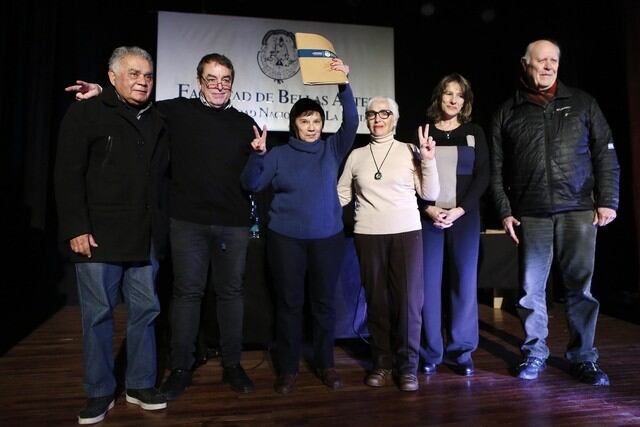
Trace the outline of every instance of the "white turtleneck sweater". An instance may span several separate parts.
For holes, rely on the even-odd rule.
[[[435,160],[421,160],[420,151],[415,145],[401,142],[394,139],[394,135],[391,133],[380,137],[372,137],[371,142],[366,146],[353,150],[347,159],[342,175],[338,183],[338,193],[341,205],[344,206],[350,202],[355,191],[355,223],[354,232],[358,234],[392,234],[421,230],[420,217],[417,204],[416,193],[424,200],[434,200],[438,197],[440,186]],[[383,176],[378,180],[374,179],[377,172]]]

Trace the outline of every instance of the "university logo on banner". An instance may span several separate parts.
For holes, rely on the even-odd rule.
[[[268,77],[279,83],[296,75],[300,69],[295,44],[294,34],[285,30],[279,29],[268,31],[263,38],[260,50],[257,55],[257,62],[262,72]]]

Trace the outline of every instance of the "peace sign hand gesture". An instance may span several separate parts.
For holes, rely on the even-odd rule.
[[[418,135],[420,143],[420,152],[423,160],[433,160],[435,157],[435,148],[436,144],[432,137],[429,134],[429,126],[427,123],[424,128],[424,133],[422,126],[419,126],[418,131]]]
[[[265,124],[262,130],[262,135],[256,126],[253,126],[254,133],[255,137],[251,142],[251,146],[255,153],[259,155],[264,155],[267,150],[266,145],[267,129]]]

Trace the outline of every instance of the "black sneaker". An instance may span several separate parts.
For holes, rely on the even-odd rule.
[[[531,380],[538,378],[539,374],[546,367],[545,362],[543,359],[536,357],[527,357],[517,368],[517,376],[522,379]]]
[[[126,401],[138,405],[145,410],[157,410],[167,408],[167,398],[155,388],[148,388],[146,389],[126,389]]]
[[[178,369],[173,369],[170,374],[161,386],[159,391],[169,400],[177,399],[191,383],[192,379],[192,373],[190,370]]]
[[[91,398],[88,399],[84,408],[78,413],[78,424],[86,425],[87,424],[94,424],[103,420],[107,412],[114,407],[114,396],[103,396],[105,397]]]
[[[593,362],[588,361],[586,362],[580,362],[572,365],[571,370],[572,375],[579,381],[590,385],[599,386],[609,386],[610,384],[609,378],[605,372],[601,370],[597,364]]]
[[[228,367],[223,367],[223,382],[228,383],[232,389],[238,393],[249,393],[255,391],[255,386],[251,379],[249,378],[240,364],[236,364]]]

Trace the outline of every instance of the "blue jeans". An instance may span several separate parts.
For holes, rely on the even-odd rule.
[[[590,289],[594,266],[597,227],[592,224],[594,213],[590,211],[574,211],[551,215],[547,217],[520,217],[521,224],[518,228],[520,242],[520,279],[522,287],[522,293],[517,309],[524,326],[525,338],[521,349],[525,357],[530,356],[547,359],[549,355],[549,349],[546,343],[548,332],[548,318],[546,300],[546,285],[552,263],[557,263],[566,295],[565,312],[567,319],[570,338],[565,356],[570,362],[597,361],[598,355],[594,342],[599,303],[591,294]]]
[[[126,388],[134,389],[152,388],[156,382],[156,347],[154,325],[154,320],[161,311],[155,287],[155,279],[158,269],[158,261],[152,258],[151,262],[133,263],[79,263],[75,265],[83,330],[84,370],[84,388],[89,398],[113,395],[116,389],[116,380],[114,375],[113,340],[113,311],[118,301],[118,294],[121,287],[127,309],[127,322],[126,341],[127,351]]]
[[[170,318],[171,334],[171,369],[191,369],[195,359],[194,353],[200,322],[200,308],[206,287],[209,268],[211,268],[212,282],[217,299],[216,305],[220,335],[221,354],[223,366],[230,366],[240,362],[242,341],[244,300],[243,295],[243,278],[249,241],[249,227],[241,227],[206,225],[178,220],[171,218],[170,232],[174,279]]]

